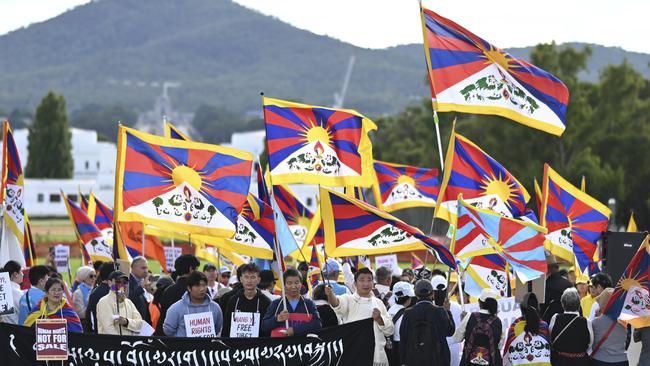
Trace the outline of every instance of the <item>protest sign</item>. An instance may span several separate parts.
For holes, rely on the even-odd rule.
[[[306,366],[311,365],[330,366],[341,365],[372,366],[374,346],[373,319],[367,319],[316,331],[314,337],[262,338],[222,338],[218,339],[198,338],[174,338],[104,335],[73,333],[69,333],[69,358],[65,365],[72,366],[151,366],[155,365],[196,366],[232,365],[245,366]],[[34,346],[35,329],[9,324],[0,324],[0,352],[3,366],[43,365],[36,360]]]
[[[64,319],[37,319],[35,327],[36,337],[36,341],[34,348],[36,351],[36,360],[41,361],[63,361],[68,360],[68,344],[67,321]]]
[[[235,338],[253,338],[259,336],[260,318],[260,313],[254,312],[243,312],[237,311],[232,313],[231,318],[231,322],[230,337]]]
[[[401,268],[400,270],[398,259],[396,254],[391,254],[387,255],[383,255],[377,256],[375,258],[376,269],[383,266],[389,268],[393,274],[397,275],[401,275]]]
[[[216,333],[213,316],[212,312],[201,312],[203,313],[186,314],[184,318],[186,333],[186,337],[216,337]]]
[[[170,273],[174,271],[175,271],[174,264],[175,260],[181,255],[182,255],[182,248],[178,247],[169,247],[165,246],[164,248],[163,246],[164,251],[167,269]]]
[[[14,305],[12,289],[9,273],[7,272],[0,272],[0,315],[12,314],[14,311]]]
[[[55,259],[54,257],[57,272],[62,273],[69,272],[69,268],[70,247],[66,245],[57,244],[54,249]]]

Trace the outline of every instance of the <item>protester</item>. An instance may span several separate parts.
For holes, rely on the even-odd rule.
[[[283,273],[283,277],[286,297],[274,300],[268,308],[262,322],[262,330],[265,332],[271,332],[271,336],[286,336],[303,335],[321,329],[321,321],[315,305],[312,300],[303,297],[300,293],[302,286],[302,279],[300,273],[294,269],[288,269]]]
[[[235,278],[238,278],[237,282],[232,285],[233,286],[228,286],[223,289],[219,290],[218,295],[219,302],[218,303],[222,309],[226,309],[229,301],[232,296],[237,296],[239,292],[243,290],[243,286],[239,279],[242,276],[241,269],[242,266],[239,266],[236,270],[236,274]]]
[[[566,289],[561,297],[561,302],[564,312],[560,313],[554,315],[549,324],[552,351],[551,356],[551,363],[555,366],[565,366],[563,365],[578,366],[589,365],[589,358],[587,352],[593,341],[593,334],[591,323],[579,314],[580,299],[577,290],[573,288]]]
[[[334,311],[329,303],[328,303],[325,289],[326,285],[324,284],[319,284],[312,290],[312,297],[315,304],[320,317],[321,321],[322,328],[325,328],[339,325],[339,319],[337,315]]]
[[[23,324],[26,326],[30,326],[34,325],[37,319],[65,319],[67,323],[68,332],[82,332],[82,328],[80,320],[74,309],[68,304],[64,295],[64,282],[57,278],[49,278],[44,286],[45,295],[30,314],[28,315]]]
[[[589,295],[589,287],[590,287],[588,279],[584,276],[581,276],[576,279],[575,287],[579,294],[581,301],[581,307],[582,305],[582,299]],[[584,314],[584,310],[583,308],[583,312]]]
[[[409,283],[413,283],[415,278],[415,275],[412,269],[408,268],[407,268],[403,270],[401,275],[400,277],[400,281],[408,282]]]
[[[231,275],[231,270],[229,267],[225,266],[221,266],[220,269],[220,279],[219,281],[223,286],[228,287],[230,283]]]
[[[218,292],[218,290],[224,287],[224,285],[217,281],[219,276],[219,274],[215,265],[211,263],[206,263],[203,268],[203,271],[208,281],[207,288],[208,286],[208,296],[214,300]]]
[[[565,278],[561,276],[559,265],[556,263],[548,263],[548,273],[545,286],[545,299],[544,303],[541,307],[543,320],[548,323],[553,316],[554,315],[562,312],[561,297],[565,290],[574,286]]]
[[[450,300],[447,291],[447,280],[444,272],[434,270],[435,275],[432,276],[431,281],[432,287],[434,290],[434,304],[440,307],[444,307],[446,302],[448,302],[449,306],[448,310],[455,325],[459,325],[461,322],[462,307],[457,302]],[[460,362],[460,355],[462,351],[460,342],[456,342],[453,338],[453,334],[448,336],[446,340],[450,353],[450,366],[458,366]]]
[[[591,321],[595,318],[596,314],[599,309],[599,306],[596,299],[606,288],[611,288],[613,287],[611,279],[608,274],[600,272],[596,274],[591,277],[590,281],[591,285],[590,290],[590,295],[582,299],[581,302],[582,315],[586,318]],[[589,298],[590,296],[592,301],[584,300]]]
[[[14,324],[23,324],[18,322],[19,320],[19,315],[20,301],[24,293],[21,289],[21,285],[24,277],[21,265],[17,262],[12,260],[8,260],[0,271],[1,272],[6,272],[9,274],[11,286],[13,305],[12,313],[4,316],[0,317],[0,322]]]
[[[148,262],[146,258],[142,256],[138,256],[132,259],[130,269],[131,267],[131,272],[129,275],[129,291],[128,293],[129,299],[133,303],[144,321],[150,322],[150,318],[148,310],[148,303],[145,294],[145,288],[147,285],[149,273],[148,268]]]
[[[443,365],[448,366],[450,362],[450,352],[445,338],[454,334],[455,326],[449,310],[449,302],[447,301],[444,308],[433,304],[434,289],[431,282],[425,279],[421,279],[415,283],[415,294],[417,298],[417,303],[405,312],[400,329],[399,353],[402,365],[412,366],[427,365]]]
[[[591,354],[591,366],[627,366],[628,362],[626,350],[627,333],[626,328],[606,315],[601,314],[592,321],[593,337],[593,348]],[[605,288],[596,299],[599,309],[604,309],[613,294],[614,288]]]
[[[176,258],[174,265],[177,276],[176,283],[168,287],[163,294],[161,302],[160,313],[160,318],[156,330],[155,335],[164,335],[162,327],[165,321],[167,310],[175,303],[180,300],[187,291],[187,276],[192,272],[198,269],[200,265],[199,261],[193,254],[183,254]]]
[[[309,290],[309,286],[307,281],[309,269],[309,265],[308,263],[303,261],[298,264],[297,268],[298,270],[301,275],[302,282],[301,291],[300,290],[301,295],[307,295]]]
[[[160,317],[160,309],[161,307],[160,302],[165,290],[170,286],[174,284],[174,282],[171,277],[165,276],[161,276],[155,284],[156,288],[153,299],[149,304],[148,308],[150,316],[151,322],[151,326],[155,329],[157,328]]]
[[[214,336],[216,337],[220,335],[223,323],[223,317],[222,312],[218,304],[213,301],[207,293],[207,278],[204,273],[197,271],[192,271],[186,278],[186,290],[181,299],[174,303],[169,309],[163,325],[164,335],[175,337],[182,337],[191,336],[186,328],[186,316],[191,314],[210,313],[212,316],[212,320],[214,328]]]
[[[261,270],[260,273],[260,282],[258,285],[258,289],[260,289],[263,294],[271,301],[272,301],[281,297],[272,293],[275,287],[276,283],[274,272],[270,270]]]
[[[238,291],[236,295],[230,297],[224,311],[224,316],[223,337],[235,337],[237,330],[233,328],[234,315],[241,313],[255,317],[259,317],[257,322],[251,326],[251,330],[252,334],[260,334],[260,322],[272,301],[265,295],[257,287],[260,282],[260,268],[254,263],[248,263],[238,268],[237,271],[243,290]]]
[[[87,266],[80,266],[76,272],[76,277],[80,282],[73,294],[73,306],[86,330],[88,329],[86,319],[86,310],[90,294],[94,286],[96,278],[96,273],[93,267]]]
[[[373,296],[373,273],[367,268],[361,268],[355,274],[355,282],[356,292],[353,294],[335,295],[331,287],[327,285],[326,290],[328,301],[334,310],[342,319],[343,323],[347,323],[372,317],[374,321],[375,346],[373,358],[373,366],[388,366],[388,360],[384,348],[386,344],[386,337],[391,336],[394,332],[394,325],[391,318],[388,314],[383,302],[379,299]]]
[[[110,282],[109,277],[115,268],[115,264],[112,262],[107,262],[102,264],[99,270],[99,274],[95,282],[95,287],[90,293],[86,309],[86,329],[92,333],[97,333],[97,313],[96,308],[99,301],[110,292]]]
[[[347,286],[337,283],[338,279],[341,272],[341,267],[338,261],[330,257],[326,262],[323,269],[325,271],[324,274],[325,279],[324,283],[332,287],[334,294],[338,296],[338,295],[351,294],[351,292]]]
[[[33,312],[45,295],[44,289],[47,281],[48,281],[50,272],[48,267],[43,265],[37,265],[30,268],[28,276],[31,286],[20,299],[19,308],[19,313],[18,324],[24,324],[29,314]]]
[[[475,312],[470,314],[462,314],[462,319],[461,324],[457,327],[453,337],[456,342],[465,341],[460,363],[463,366],[476,364],[481,365],[502,366],[501,350],[504,342],[504,332],[501,320],[497,316],[498,304],[496,299],[498,295],[492,288],[484,288],[479,297],[479,312]]]
[[[511,325],[508,331],[504,354],[504,364],[513,366],[533,364],[539,366],[551,366],[550,337],[548,324],[540,319],[538,308],[539,306],[538,299],[534,293],[526,293],[523,298],[520,304],[520,308],[522,316],[514,321]],[[528,346],[532,344],[534,348]]]
[[[111,288],[108,294],[100,299],[97,305],[97,328],[99,334],[128,335],[138,335],[142,327],[142,318],[140,313],[132,302],[128,297],[130,289],[129,276],[118,270],[112,272],[108,278]]]
[[[390,307],[387,311],[394,325],[394,332],[391,338],[387,339],[387,354],[390,365],[400,365],[400,356],[399,352],[400,336],[400,328],[405,310],[411,306],[412,299],[415,298],[414,286],[408,282],[400,281],[393,286],[393,290],[395,298],[395,304]],[[392,342],[389,346],[388,342]]]
[[[382,300],[387,309],[394,304],[394,301],[390,287],[392,280],[392,271],[387,267],[383,266],[376,269],[375,274],[375,287],[373,291],[374,296]]]

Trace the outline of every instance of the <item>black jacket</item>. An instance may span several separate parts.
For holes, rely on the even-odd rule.
[[[148,323],[151,323],[150,316],[148,309],[148,303],[144,295],[145,291],[143,287],[139,285],[136,277],[132,273],[129,276],[129,295],[128,297],[134,305],[140,314],[143,320],[144,320]]]
[[[243,290],[239,291],[238,292],[237,296],[231,296],[226,307],[224,308],[223,319],[222,337],[230,337],[230,331],[233,312],[237,311],[250,312],[256,312],[260,313],[260,323],[263,318],[271,302],[269,298],[258,290],[256,296],[250,300],[245,297]],[[267,335],[263,335],[260,328],[260,336],[269,336]]]
[[[159,320],[156,329],[155,335],[159,335],[164,336],[163,327],[162,327],[164,323],[168,309],[176,302],[179,301],[187,290],[187,280],[186,276],[178,277],[176,283],[168,287],[163,294],[160,304],[161,306],[160,312],[161,312]]]
[[[101,298],[107,295],[110,291],[110,286],[104,283],[100,283],[90,293],[86,309],[86,317],[88,328],[90,333],[97,333],[97,319],[96,312],[97,304]]]
[[[399,347],[401,363],[408,366],[415,365],[412,356],[421,356],[419,355],[413,355],[413,352],[408,352],[409,337],[413,336],[410,332],[416,321],[422,319],[427,319],[431,324],[432,339],[438,342],[439,354],[440,358],[436,364],[447,366],[450,364],[450,351],[447,342],[446,337],[454,335],[455,327],[452,315],[443,308],[435,305],[430,301],[418,301],[414,306],[408,309],[404,313],[400,327],[400,347]],[[428,360],[430,365],[436,360]]]
[[[560,300],[564,290],[573,286],[568,280],[556,272],[556,273],[549,275],[546,280],[545,291],[545,302],[541,305],[542,320],[548,323],[554,314],[562,313],[563,311]]]

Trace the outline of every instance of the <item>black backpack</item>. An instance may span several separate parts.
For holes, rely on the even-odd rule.
[[[409,335],[407,344],[403,345],[406,349],[406,365],[435,365],[439,363],[440,355],[439,343],[437,339],[434,339],[434,334],[438,334],[436,330],[437,327],[433,319],[434,310],[426,311],[426,316],[409,319]]]

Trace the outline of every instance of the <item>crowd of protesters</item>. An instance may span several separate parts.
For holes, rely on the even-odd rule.
[[[254,262],[237,267],[234,274],[230,268],[207,263],[200,272],[200,262],[194,255],[186,254],[177,258],[174,264],[175,272],[171,277],[151,275],[146,257],[137,257],[132,260],[128,274],[116,269],[115,263],[101,263],[79,267],[70,289],[53,267],[45,265],[32,266],[28,271],[29,289],[22,291],[23,271],[18,263],[9,260],[2,269],[10,275],[15,312],[0,317],[1,322],[31,326],[40,318],[66,318],[70,332],[124,335],[188,336],[187,315],[210,314],[215,336],[230,337],[302,336],[321,329],[372,317],[375,342],[373,364],[382,366],[430,364],[455,366],[462,365],[626,365],[630,331],[601,313],[613,293],[612,282],[608,275],[600,273],[590,279],[576,278],[574,271],[561,270],[557,264],[549,264],[543,304],[534,293],[527,293],[520,302],[521,316],[506,329],[498,316],[498,293],[485,288],[478,297],[479,311],[465,314],[457,300],[459,294],[456,285],[449,292],[450,280],[441,270],[405,269],[398,277],[387,267],[380,267],[374,272],[367,268],[354,269],[333,259],[327,259],[318,285],[312,288],[307,282],[308,264],[303,262],[295,269],[287,269],[279,279],[272,270],[261,270]],[[643,345],[641,366],[650,361],[643,354],[649,353],[650,335],[644,328],[635,334]],[[279,280],[283,280],[284,298],[276,285]],[[528,346],[534,347],[534,352],[525,353]]]

